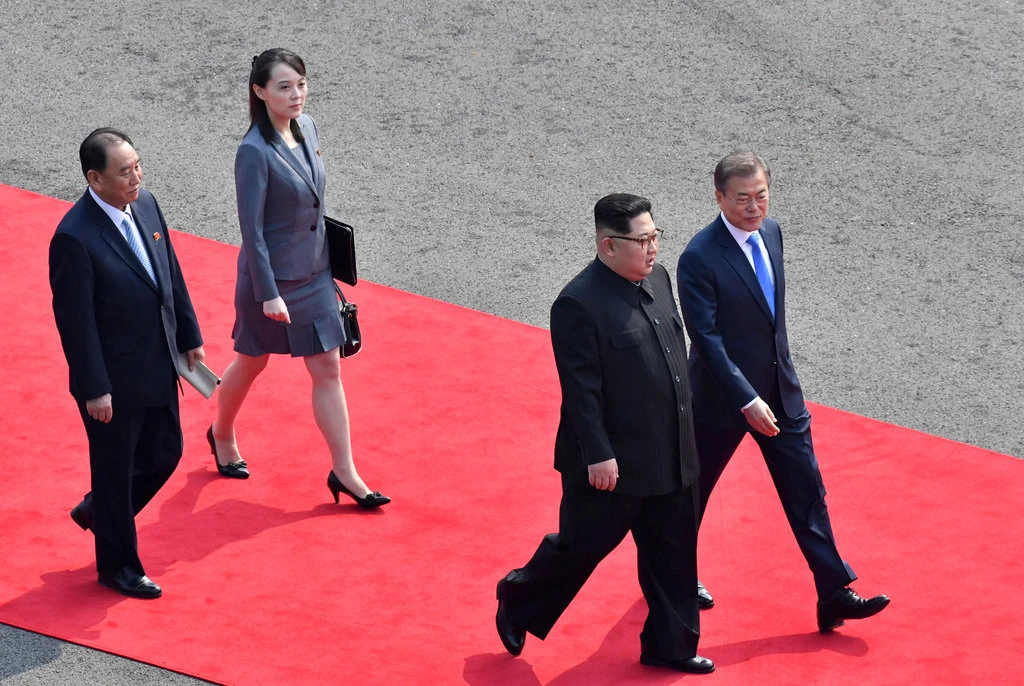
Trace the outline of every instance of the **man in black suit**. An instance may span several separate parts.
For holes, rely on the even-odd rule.
[[[637,547],[639,583],[650,610],[641,635],[641,663],[693,673],[713,672],[713,661],[695,655],[700,631],[696,593],[697,461],[693,438],[684,338],[668,272],[655,262],[660,232],[653,224],[650,201],[634,195],[614,194],[601,199],[594,208],[598,257],[564,288],[552,306],[550,324],[552,343],[562,394],[561,415],[555,443],[555,467],[563,478],[559,533],[547,535],[526,567],[514,570],[498,583],[497,631],[505,647],[513,656],[522,652],[526,631],[543,639],[599,563],[631,532]]]
[[[750,433],[762,452],[791,527],[814,576],[818,598],[817,615],[819,630],[825,632],[843,624],[844,619],[864,618],[880,612],[890,601],[885,595],[863,600],[849,586],[856,576],[837,550],[825,501],[825,491],[811,441],[810,418],[790,355],[785,316],[785,284],[782,235],[778,224],[767,216],[771,174],[765,162],[753,152],[739,151],[722,158],[714,172],[715,196],[722,213],[693,237],[678,261],[677,279],[682,310],[691,344],[689,368],[693,391],[696,440],[701,465],[700,488],[700,514],[702,518],[711,492],[744,435]]]
[[[205,357],[198,324],[163,216],[153,195],[140,189],[142,173],[139,157],[127,135],[108,128],[93,130],[80,146],[80,160],[89,188],[62,219],[50,244],[49,269],[55,319],[70,372],[70,391],[78,405],[88,438],[92,490],[70,514],[79,526],[94,533],[99,582],[123,594],[141,598],[158,598],[163,591],[146,576],[138,553],[134,517],[158,491],[175,470],[183,450],[178,405],[177,359],[179,351],[184,352],[190,369]]]

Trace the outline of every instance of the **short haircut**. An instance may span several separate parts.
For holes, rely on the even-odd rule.
[[[101,173],[105,171],[108,162],[107,149],[122,142],[126,142],[134,148],[132,141],[127,135],[120,131],[109,127],[102,127],[91,132],[81,144],[79,152],[83,174],[88,178],[88,172],[93,170]]]
[[[623,193],[613,193],[602,198],[595,204],[594,209],[595,226],[598,231],[605,229],[624,235],[630,233],[630,220],[644,213],[652,213],[652,204],[649,199],[635,195]]]
[[[759,170],[765,173],[766,180],[769,186],[771,182],[771,172],[765,160],[754,152],[746,150],[737,150],[724,157],[717,165],[714,172],[714,184],[717,191],[724,192],[729,179],[733,177],[747,177],[755,175]]]
[[[273,142],[277,135],[267,111],[266,103],[255,94],[253,86],[267,87],[273,68],[279,64],[284,64],[294,70],[302,77],[306,77],[306,69],[303,61],[297,54],[282,48],[267,49],[258,56],[253,57],[248,89],[250,120],[250,129],[257,127],[265,141],[269,144]],[[304,142],[304,137],[296,120],[292,119],[289,124],[293,137],[300,143]]]

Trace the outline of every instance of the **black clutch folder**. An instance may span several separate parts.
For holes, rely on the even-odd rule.
[[[324,217],[332,277],[347,284],[355,286],[357,282],[356,257],[354,242],[354,230],[352,226],[338,220],[326,216]]]

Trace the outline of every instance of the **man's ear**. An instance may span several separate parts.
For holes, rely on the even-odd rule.
[[[101,175],[98,171],[94,170],[89,170],[86,174],[87,181],[90,187],[91,187],[95,190],[97,187],[101,187]]]

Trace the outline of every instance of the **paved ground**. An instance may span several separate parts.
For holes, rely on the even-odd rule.
[[[247,125],[245,85],[251,56],[268,46],[288,46],[307,58],[311,90],[307,109],[318,121],[328,170],[330,211],[357,226],[360,277],[543,327],[555,293],[593,254],[589,212],[597,197],[619,189],[652,196],[658,225],[667,230],[659,259],[672,266],[691,234],[715,216],[709,173],[720,156],[736,147],[755,147],[773,164],[772,212],[785,229],[791,339],[804,387],[813,401],[1006,453],[1024,457],[1021,428],[1024,315],[1024,262],[1022,181],[1024,6],[1015,0],[792,0],[709,3],[692,0],[527,0],[498,3],[479,0],[356,0],[139,3],[0,0],[0,47],[4,85],[0,90],[0,182],[73,201],[85,189],[77,164],[77,144],[94,126],[117,125],[132,134],[144,158],[147,187],[155,192],[172,227],[237,244],[231,169],[235,148]],[[0,684],[185,684],[192,680],[0,625]]]

